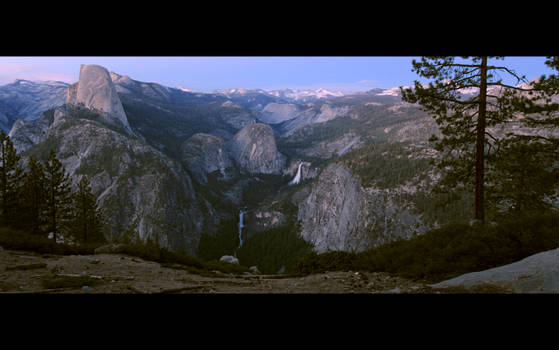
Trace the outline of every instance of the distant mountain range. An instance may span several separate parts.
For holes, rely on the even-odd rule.
[[[32,81],[19,79],[11,83],[0,86],[0,128],[8,132],[18,118],[29,122],[38,119],[43,111],[63,104],[66,97],[66,93],[70,84],[57,81]],[[203,95],[216,95],[223,96],[240,105],[257,110],[262,110],[270,103],[280,103],[305,104],[339,97],[364,95],[375,96],[388,96],[395,97],[399,96],[399,88],[381,89],[372,89],[366,92],[346,94],[340,91],[331,91],[323,88],[299,90],[291,89],[280,89],[272,90],[239,88],[215,90],[209,94],[180,86],[172,88],[157,84],[167,90],[176,90],[192,94],[199,97]],[[126,93],[125,84],[116,83],[116,87],[120,93]],[[125,80],[131,78],[125,77]]]
[[[22,119],[28,121],[36,120],[41,116],[42,112],[51,108],[62,105],[64,102],[69,84],[63,82],[53,81],[36,82],[27,80],[18,79],[12,83],[0,86],[0,128],[7,132],[9,131],[17,119]]]
[[[333,92],[323,88],[315,89],[296,90],[290,89],[280,89],[274,90],[254,89],[234,88],[232,89],[215,90],[214,93],[222,94],[230,98],[258,94],[269,95],[288,102],[297,103],[304,103],[332,97],[339,97],[344,95],[344,93],[340,91]]]

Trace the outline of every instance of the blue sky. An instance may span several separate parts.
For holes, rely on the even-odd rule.
[[[252,88],[275,89],[287,88],[298,89],[309,89],[323,88],[347,92],[366,91],[374,87],[385,88],[412,84],[414,80],[419,80],[417,75],[411,71],[411,62],[414,57],[401,56],[395,57],[376,56],[372,57],[359,56],[309,57],[290,56],[280,57],[220,57],[37,57],[0,57],[0,85],[11,83],[16,79],[39,80],[56,80],[72,83],[78,80],[80,64],[97,64],[105,67],[110,71],[141,81],[153,82],[172,87],[178,86],[208,93],[216,89],[239,88]],[[545,57],[511,57],[497,63],[515,69],[519,74],[527,76],[528,80],[553,72],[544,65]]]

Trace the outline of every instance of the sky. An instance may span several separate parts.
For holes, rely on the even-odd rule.
[[[334,91],[353,92],[366,91],[372,88],[389,88],[399,86],[412,85],[415,79],[425,83],[412,70],[411,60],[418,57],[399,56],[395,57],[381,56],[348,56],[316,57],[290,56],[272,57],[268,56],[230,57],[223,56],[201,57],[197,56],[185,57],[131,57],[127,56],[105,57],[60,57],[56,56],[40,57],[35,56],[21,57],[1,56],[0,61],[0,85],[11,83],[16,79],[39,81],[52,80],[73,83],[78,80],[80,64],[98,64],[120,75],[126,75],[135,80],[146,82],[154,82],[171,87],[181,87],[203,92],[210,92],[217,89],[244,88],[248,89],[259,88],[267,90],[290,88],[298,90],[323,88]],[[530,80],[545,74],[555,73],[544,64],[546,58],[537,56],[523,57],[515,56],[496,63],[513,69]]]

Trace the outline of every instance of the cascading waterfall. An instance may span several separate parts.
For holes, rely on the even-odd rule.
[[[239,217],[238,231],[239,241],[239,245],[237,249],[241,248],[243,242],[242,239],[242,230],[244,226],[243,221],[243,217],[244,213],[243,210],[240,210]]]
[[[289,185],[299,184],[300,183],[301,175],[301,169],[302,163],[300,163],[298,167],[298,169],[296,175],[290,183],[289,181]]]

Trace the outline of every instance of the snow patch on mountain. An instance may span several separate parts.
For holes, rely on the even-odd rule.
[[[192,89],[186,88],[179,86],[177,86],[174,88],[182,91],[185,92],[193,93],[197,93],[198,91]]]
[[[242,96],[246,96],[250,94],[262,94],[281,99],[292,102],[305,102],[334,97],[339,97],[344,96],[344,93],[340,91],[331,91],[323,88],[299,90],[287,89],[277,89],[273,90],[255,89],[233,88],[231,89],[226,89],[214,90],[214,93],[223,95],[229,98]]]

